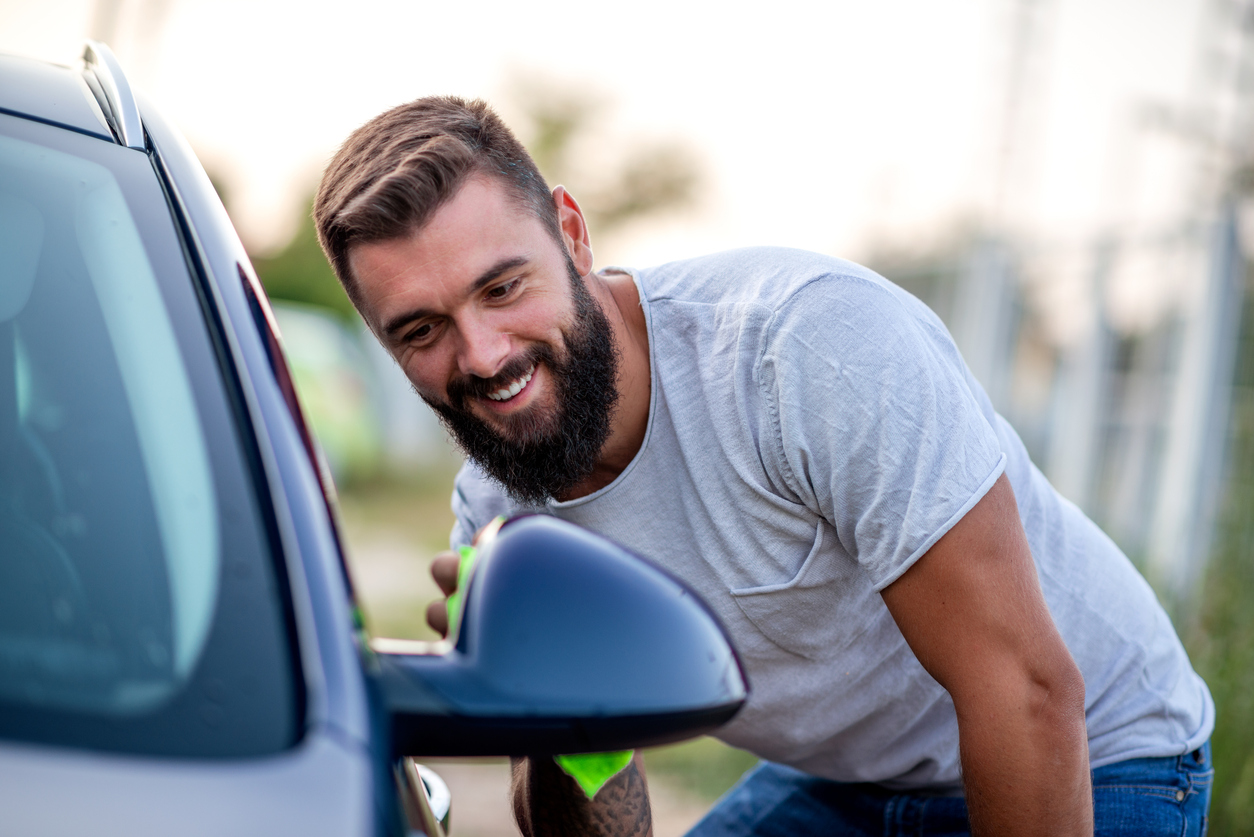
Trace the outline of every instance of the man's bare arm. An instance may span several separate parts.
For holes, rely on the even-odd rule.
[[[642,758],[638,752],[630,764],[608,781],[590,801],[573,780],[549,757],[513,759],[511,787],[512,801],[515,819],[524,837],[652,837],[651,814]]]
[[[923,666],[952,696],[958,719],[963,776],[973,835],[1092,835],[1093,825],[1083,679],[1048,612],[1008,478],[1003,475],[981,501],[906,573],[883,591],[883,598],[906,639]]]

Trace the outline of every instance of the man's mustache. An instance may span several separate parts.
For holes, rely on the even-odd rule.
[[[536,364],[552,360],[552,352],[547,346],[537,345],[510,359],[498,373],[490,378],[484,378],[472,375],[462,376],[452,379],[447,386],[447,393],[450,405],[458,409],[465,409],[466,399],[474,397],[485,397],[489,394],[509,385],[524,375]]]

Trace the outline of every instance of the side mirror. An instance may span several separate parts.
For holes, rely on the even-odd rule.
[[[712,731],[732,717],[748,697],[741,664],[715,617],[691,589],[661,569],[600,537],[550,516],[515,518],[479,544],[479,557],[465,594],[456,645],[436,644],[441,653],[403,653],[407,646],[397,641],[376,641],[377,676],[391,716],[393,753],[397,756],[539,755],[610,751],[668,743]]]

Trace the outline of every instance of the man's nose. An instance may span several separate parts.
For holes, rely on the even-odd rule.
[[[472,375],[482,378],[491,378],[497,373],[509,358],[511,341],[509,335],[480,320],[469,320],[458,325],[461,338],[458,356],[459,371],[464,375]]]

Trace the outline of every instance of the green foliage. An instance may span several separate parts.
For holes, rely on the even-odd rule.
[[[375,379],[357,333],[327,308],[275,298],[273,305],[297,392],[335,480],[341,484],[373,475],[383,466],[383,428],[378,411]]]
[[[295,235],[281,251],[272,256],[253,258],[254,267],[269,296],[274,299],[286,300],[319,306],[331,310],[348,320],[356,320],[357,314],[325,257],[318,242],[311,214],[312,200],[305,202],[300,225]]]
[[[604,231],[612,230],[635,218],[647,215],[691,202],[699,180],[692,156],[684,147],[671,143],[656,143],[638,147],[614,170],[609,185],[588,192],[584,208],[591,227]]]
[[[572,173],[572,143],[590,127],[602,109],[601,103],[589,94],[533,77],[524,79],[516,84],[513,93],[529,123],[527,134],[520,137],[537,166],[550,184],[562,183]]]
[[[621,158],[592,172],[579,164],[579,149],[589,138],[604,143],[607,138],[598,134],[598,124],[606,106],[591,93],[537,78],[520,81],[513,93],[526,117],[526,125],[520,126],[520,136],[549,185],[565,184],[580,203],[595,243],[599,235],[609,234],[632,220],[692,203],[701,181],[696,157],[686,145],[673,139],[633,142]]]
[[[733,786],[743,774],[757,763],[758,759],[749,753],[729,746],[713,738],[705,737],[674,745],[644,751],[647,775],[664,777],[670,784],[687,792],[708,803],[712,803]]]
[[[357,593],[372,635],[406,639],[433,640],[440,638],[425,622],[426,604],[442,596],[427,570],[431,558],[448,547],[448,535],[455,521],[449,504],[450,486],[462,459],[449,445],[443,457],[426,466],[399,471],[382,471],[371,479],[354,481],[340,487],[338,500],[343,534],[346,539],[348,557],[359,584]],[[416,566],[384,590],[359,582],[382,564],[388,578],[397,578],[395,566],[388,567],[389,555],[402,554],[402,563],[414,562]]]
[[[1254,483],[1254,297],[1254,293],[1247,296],[1232,413],[1231,450],[1226,498],[1204,588],[1202,606],[1188,645],[1196,668],[1209,685],[1217,707],[1217,722],[1211,745],[1216,774],[1208,833],[1215,837],[1247,835],[1254,820],[1254,605]]]

